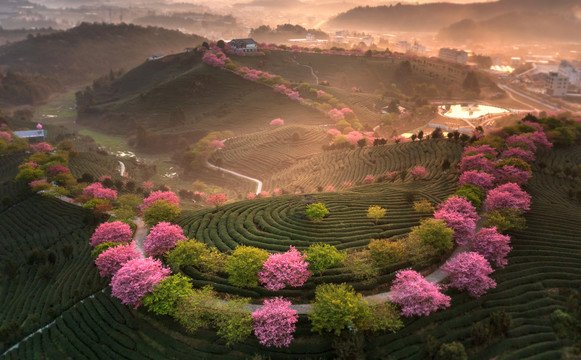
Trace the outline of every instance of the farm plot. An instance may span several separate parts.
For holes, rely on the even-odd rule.
[[[321,151],[321,147],[325,142],[327,138],[324,128],[318,127],[294,126],[284,126],[276,129],[268,130],[230,139],[225,142],[225,148],[215,152],[210,159],[210,163],[254,177],[262,178],[284,168],[296,163],[299,159]]]
[[[411,181],[410,171],[416,166],[420,165],[426,168],[428,175],[427,180],[450,176],[450,174],[442,170],[443,161],[448,160],[452,169],[459,160],[462,150],[461,145],[442,139],[437,140],[360,148],[353,150],[339,150],[327,151],[304,159],[282,171],[275,173],[263,180],[265,189],[283,188],[293,192],[297,190],[304,192],[310,192],[333,185],[336,189],[344,188],[346,182],[354,184],[362,183],[368,174],[377,178],[383,176],[388,172],[395,171],[408,171],[404,181]],[[397,182],[402,181],[399,175]]]

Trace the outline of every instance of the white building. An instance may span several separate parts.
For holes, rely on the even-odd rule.
[[[462,64],[466,64],[468,59],[468,54],[466,51],[459,49],[445,48],[441,48],[439,51],[438,58],[448,61]]]
[[[550,72],[548,77],[547,84],[546,93],[553,96],[557,97],[561,97],[566,95],[568,88],[569,83],[569,79],[563,76],[556,72]]]
[[[395,51],[398,52],[402,53],[406,53],[411,49],[412,45],[407,41],[398,41],[395,45]]]
[[[241,50],[245,53],[256,53],[259,51],[257,43],[252,39],[250,38],[246,38],[248,39],[234,39],[229,42],[229,44],[232,50],[235,51]]]
[[[576,86],[581,86],[581,70],[577,70],[572,64],[565,60],[560,62],[558,71],[559,75],[568,79],[570,85]]]

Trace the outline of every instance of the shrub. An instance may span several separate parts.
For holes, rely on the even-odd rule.
[[[142,303],[147,307],[149,311],[153,312],[159,315],[174,315],[177,310],[178,304],[193,293],[192,285],[190,279],[181,274],[174,274],[162,280],[155,284],[151,293],[146,294],[143,298]]]
[[[468,358],[464,347],[462,343],[455,342],[448,343],[442,344],[438,352],[437,360],[467,360]]]
[[[406,253],[405,247],[402,243],[393,241],[389,239],[372,239],[368,246],[372,260],[374,261],[376,265],[381,267],[393,264],[404,260]]]
[[[321,273],[327,269],[340,265],[343,261],[346,255],[344,252],[340,252],[337,248],[331,245],[319,243],[310,245],[306,253],[306,261],[309,263],[308,268],[313,274],[317,274]]]
[[[117,200],[117,191],[103,187],[103,186],[99,181],[88,186],[83,190],[83,194],[91,197],[100,199]]]
[[[178,205],[171,204],[164,200],[158,200],[146,208],[143,212],[143,218],[145,223],[150,227],[151,227],[158,223],[165,222],[171,222],[182,212]]]
[[[343,330],[348,329],[352,331],[364,326],[371,314],[368,305],[363,299],[362,295],[358,293],[349,285],[344,284],[324,284],[317,286],[315,293],[315,300],[312,304],[312,310],[308,313],[308,317],[312,324],[311,330],[318,333],[329,332],[340,335]]]
[[[479,211],[486,194],[485,190],[475,185],[471,184],[467,184],[460,187],[456,190],[455,195],[463,197],[467,200],[473,205],[475,209]]]
[[[412,169],[411,174],[414,180],[423,179],[427,177],[427,175],[428,175],[426,170],[425,167],[421,166],[417,166]]]
[[[179,241],[173,249],[168,252],[167,259],[168,264],[174,272],[178,272],[182,266],[192,266],[203,272],[214,273],[221,271],[224,267],[226,259],[225,255],[219,252],[214,248],[210,249],[206,244],[199,242],[192,238],[191,240]]]
[[[306,255],[302,254],[291,245],[289,251],[282,253],[270,254],[267,260],[263,263],[262,268],[258,273],[260,283],[267,289],[275,291],[282,289],[286,286],[299,287],[305,283],[311,275],[308,269],[308,262],[305,261]]]
[[[498,233],[496,227],[492,227],[490,228],[482,228],[479,232],[475,234],[473,241],[471,245],[471,250],[475,251],[480,254],[491,263],[503,268],[508,263],[506,257],[511,250],[510,243],[510,236]]]
[[[178,225],[172,225],[167,222],[161,222],[151,228],[144,242],[144,248],[146,253],[151,256],[155,256],[163,254],[172,249],[173,249],[178,242],[186,240],[186,238],[183,234],[183,229]]]
[[[478,346],[479,345],[483,345],[488,343],[492,335],[490,329],[489,325],[482,322],[477,322],[472,325],[471,334],[471,341],[474,345]]]
[[[511,165],[505,165],[505,166],[495,169],[494,174],[495,179],[496,177],[496,183],[499,184],[514,183],[520,185],[526,185],[532,176],[530,172],[525,171]]]
[[[288,347],[292,341],[298,320],[298,316],[295,310],[291,308],[291,302],[280,297],[268,300],[265,300],[262,308],[252,313],[253,329],[256,336],[261,344],[269,347],[273,346],[279,348],[284,346]]]
[[[440,255],[453,247],[453,237],[454,231],[446,226],[445,221],[434,219],[423,219],[420,224],[420,225],[413,228],[409,236],[418,238],[423,244],[429,246],[435,250],[437,255]]]
[[[241,245],[237,247],[227,259],[225,269],[229,276],[229,282],[236,286],[243,287],[254,287],[258,285],[258,272],[262,267],[264,262],[268,259],[269,255],[267,251],[253,247]]]
[[[103,252],[110,248],[122,245],[125,243],[111,242],[103,242],[105,243],[101,243],[94,247],[95,248],[91,250],[91,255],[93,259],[95,259]]]
[[[491,333],[496,335],[500,335],[502,334],[506,335],[510,329],[512,325],[512,319],[510,315],[506,311],[502,310],[500,311],[496,311],[491,313],[489,319],[489,324]]]
[[[112,296],[121,300],[122,304],[127,305],[133,305],[136,309],[140,304],[141,298],[147,293],[153,291],[154,285],[165,278],[171,273],[169,269],[164,268],[159,260],[155,260],[151,258],[146,258],[142,259],[134,259],[127,262],[121,267],[113,277],[111,282]]]
[[[367,217],[375,220],[375,224],[377,224],[379,219],[384,217],[387,211],[386,209],[382,208],[379,206],[370,206],[368,209],[367,213]]]
[[[16,181],[19,182],[26,183],[30,183],[36,180],[39,180],[44,177],[44,173],[41,169],[29,167],[24,167],[19,170],[19,172],[15,178]]]
[[[435,209],[433,205],[427,200],[423,199],[425,200],[417,201],[416,200],[413,204],[415,212],[426,214],[432,213]]]
[[[123,264],[130,260],[141,258],[141,254],[135,247],[134,243],[130,243],[130,244],[112,247],[105,250],[96,258],[95,263],[99,271],[99,275],[104,278],[112,276],[116,274]]]
[[[493,227],[497,228],[497,232],[504,233],[510,230],[514,230],[521,231],[526,228],[526,219],[520,215],[522,215],[523,211],[518,209],[512,208],[502,209],[494,210],[484,214],[485,220],[483,225],[488,228]]]
[[[496,282],[488,276],[493,272],[493,270],[487,260],[481,255],[475,252],[465,252],[457,255],[453,258],[447,261],[440,269],[450,276],[450,286],[462,290],[467,290],[472,297],[479,297],[486,293],[488,289],[496,287]]]
[[[159,201],[164,201],[169,204],[179,206],[179,198],[174,192],[168,191],[155,191],[150,193],[148,197],[143,200],[143,204],[141,207],[142,210],[145,210],[151,206],[155,203]],[[153,188],[153,184],[151,184],[151,188]]]
[[[247,309],[249,303],[247,299],[231,299],[226,302],[221,302],[217,304],[217,308],[215,322],[217,329],[217,334],[221,337],[226,340],[227,346],[241,342],[249,336],[252,332],[252,318],[251,314]]]
[[[103,223],[97,228],[93,234],[90,239],[90,245],[94,247],[100,244],[105,242],[128,243],[132,241],[132,237],[133,235],[130,226],[120,221],[115,221],[113,222]]]
[[[458,165],[458,172],[463,173],[467,171],[474,171],[476,170],[491,173],[494,169],[494,162],[485,157],[485,155],[481,154],[469,156],[464,156]]]
[[[429,315],[430,313],[450,306],[450,302],[451,298],[441,293],[439,285],[430,283],[416,271],[410,270],[401,270],[396,274],[396,278],[393,283],[390,290],[392,292],[391,301],[401,306],[401,312],[403,316],[424,315]]]
[[[306,206],[305,214],[310,221],[317,222],[322,221],[322,220],[325,216],[329,214],[329,212],[323,203],[314,203]]]
[[[354,251],[348,252],[343,262],[344,266],[348,268],[355,278],[361,280],[368,280],[375,277],[379,274],[379,270],[374,261],[372,259],[370,250],[362,250],[360,251]]]

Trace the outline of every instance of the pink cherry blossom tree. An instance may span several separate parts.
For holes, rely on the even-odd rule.
[[[219,140],[215,139],[209,143],[209,147],[215,150],[221,149],[225,147],[225,143]]]
[[[67,167],[60,164],[53,164],[46,168],[45,170],[47,174],[47,176],[52,177],[62,173],[66,174],[70,173],[69,169]]]
[[[32,151],[34,152],[38,152],[47,153],[52,151],[53,149],[51,145],[45,142],[43,142],[33,145],[30,146]]]
[[[151,192],[149,196],[143,200],[143,204],[141,207],[142,210],[145,210],[152,206],[155,202],[160,201],[164,201],[171,205],[180,206],[179,203],[180,199],[174,192],[170,191],[155,191]]]
[[[100,254],[95,261],[95,263],[99,271],[99,275],[104,278],[106,277],[110,277],[116,274],[119,269],[129,260],[141,258],[140,252],[135,248],[135,244],[133,242],[129,244],[111,247]]]
[[[97,182],[87,186],[83,191],[83,194],[95,198],[103,199],[116,200],[117,198],[117,191],[112,189],[105,188],[101,182]]]
[[[151,228],[144,242],[144,248],[146,253],[151,256],[155,256],[160,255],[174,248],[178,242],[186,240],[186,238],[183,234],[183,229],[178,225],[173,225],[167,222],[161,222]]]
[[[459,185],[462,186],[468,184],[472,184],[477,186],[485,190],[492,188],[494,183],[494,176],[488,173],[475,170],[470,170],[472,171],[467,171],[462,173],[459,178]]]
[[[525,135],[512,135],[505,140],[505,145],[510,148],[517,147],[521,148],[525,150],[532,151],[533,153],[537,150],[536,146],[531,138]]]
[[[12,141],[12,135],[9,133],[4,131],[0,131],[0,139],[4,139],[8,143]]]
[[[503,209],[514,208],[522,211],[526,211],[530,210],[530,204],[531,196],[519,187],[519,185],[514,183],[507,183],[490,190],[487,194],[485,202],[485,206],[488,211]]]
[[[392,172],[387,172],[385,175],[387,180],[393,180],[397,177],[398,173],[397,171],[390,171]]]
[[[488,262],[481,254],[474,252],[465,252],[457,255],[453,258],[447,261],[440,269],[450,276],[450,282],[449,286],[462,290],[467,290],[472,297],[479,297],[486,293],[488,289],[496,287],[496,282],[488,276],[494,271]]]
[[[533,152],[531,151],[521,149],[521,148],[516,147],[514,148],[510,148],[506,150],[501,153],[501,158],[503,159],[514,158],[518,158],[530,163],[534,162],[535,160],[535,156]]]
[[[223,204],[227,201],[227,198],[225,194],[221,193],[216,193],[209,195],[205,200],[207,204],[216,206],[217,207],[221,206]]]
[[[553,143],[551,143],[548,139],[546,135],[543,131],[538,131],[536,132],[527,134],[535,143],[536,144],[545,148],[545,149],[549,149],[553,147]]]
[[[417,180],[426,178],[428,174],[424,166],[417,166],[412,169],[411,174],[414,180]]]
[[[477,154],[483,154],[483,155],[487,154],[491,155],[495,157],[498,155],[498,151],[489,145],[480,145],[476,146],[469,146],[465,147],[462,156],[469,156]]]
[[[305,261],[306,255],[302,254],[291,245],[288,252],[271,254],[264,263],[261,270],[258,273],[260,283],[266,288],[274,291],[282,289],[286,286],[298,287],[303,285],[312,274],[308,269],[308,262]]]
[[[143,189],[149,191],[153,189],[154,185],[151,181],[144,181],[141,186]]]
[[[525,185],[529,181],[532,176],[529,172],[516,167],[512,165],[505,165],[501,167],[494,170],[494,175],[497,184],[515,183],[519,185]]]
[[[475,234],[473,241],[471,245],[471,250],[478,252],[491,263],[499,267],[504,268],[508,262],[506,258],[511,249],[510,245],[510,236],[499,234],[495,226],[490,228],[482,228],[479,232]]]
[[[400,305],[402,315],[407,317],[416,315],[421,316],[426,316],[435,311],[449,307],[451,299],[450,297],[440,292],[441,288],[439,285],[430,283],[420,274],[413,270],[409,269],[407,270],[401,270],[397,273],[390,290],[392,294],[391,299],[392,302]]]
[[[467,156],[463,157],[458,166],[458,171],[461,173],[468,171],[474,170],[478,170],[490,173],[492,173],[494,169],[494,162],[488,159],[482,154],[476,154],[478,155]]]
[[[331,136],[333,138],[341,134],[341,133],[342,132],[337,129],[329,129],[327,132],[327,134]]]
[[[142,258],[126,261],[113,277],[111,282],[112,296],[120,299],[122,304],[127,305],[131,305],[136,308],[140,305],[141,299],[145,294],[153,291],[154,285],[169,276],[172,272],[168,269],[163,267],[160,260],[149,258]]]
[[[442,220],[446,223],[446,225],[454,230],[453,237],[457,244],[462,245],[468,244],[472,239],[476,226],[476,224],[480,217],[471,203],[463,197],[459,196],[452,196],[438,206],[438,210],[434,214],[434,218]]]
[[[257,196],[256,193],[252,192],[249,192],[246,197],[246,199],[250,200],[252,199],[256,199]]]
[[[370,174],[369,174],[365,177],[364,182],[368,184],[369,184],[373,183],[375,179],[374,175]]]
[[[438,209],[443,211],[454,212],[460,213],[464,218],[470,219],[476,222],[481,218],[477,213],[476,208],[472,204],[472,203],[465,198],[461,196],[454,195],[450,197],[438,205]]]
[[[297,311],[291,308],[291,302],[283,299],[282,297],[277,297],[273,299],[265,300],[263,306],[252,314],[253,327],[254,333],[261,344],[270,347],[288,347],[293,339],[293,335],[296,329],[296,324],[298,321]]]
[[[103,223],[97,228],[93,234],[90,239],[90,245],[94,247],[101,243],[106,242],[111,242],[128,243],[132,241],[133,234],[131,229],[129,225],[124,223],[120,221],[115,221],[113,222]]]
[[[271,120],[269,124],[272,126],[280,126],[284,125],[284,120],[279,118]]]

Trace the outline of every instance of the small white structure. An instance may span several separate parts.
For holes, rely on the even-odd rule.
[[[229,42],[230,47],[233,51],[237,51],[241,50],[245,53],[256,53],[259,51],[257,43],[252,39],[250,38],[246,38],[248,39],[234,39]]]
[[[466,51],[459,49],[445,48],[441,48],[439,51],[438,58],[448,61],[462,64],[466,64],[468,59],[468,54]]]
[[[567,78],[570,84],[576,87],[581,86],[581,70],[576,69],[572,64],[565,60],[561,60],[558,71],[559,75]]]
[[[162,53],[157,53],[152,55],[146,60],[151,61],[157,60],[163,57],[165,55]]]

